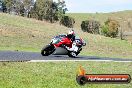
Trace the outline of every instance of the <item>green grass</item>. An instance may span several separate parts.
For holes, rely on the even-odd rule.
[[[49,43],[51,38],[56,35],[64,33],[67,33],[68,29],[67,27],[61,26],[57,23],[52,24],[48,22],[44,21],[40,21],[33,19],[28,19],[23,17],[0,13],[0,50],[12,50],[12,51],[16,50],[21,51],[40,52],[41,48],[45,45]],[[80,36],[86,41],[87,45],[87,47],[86,45],[81,53],[83,55],[92,56],[107,57],[126,58],[132,58],[132,43],[129,42],[125,40],[115,39],[110,38],[98,35],[89,34],[81,31],[81,30],[79,27],[75,26],[75,30],[76,34]],[[87,18],[87,14],[72,14],[70,15],[75,16],[76,21],[77,20],[75,25],[78,25],[79,22],[84,19]],[[127,14],[125,14],[121,16],[125,16]],[[98,17],[98,15],[95,15],[95,17]],[[91,15],[88,16],[91,17]],[[102,17],[101,15],[100,17]]]
[[[81,86],[76,83],[76,76],[79,66],[82,65],[82,66],[86,71],[86,73],[91,74],[128,74],[132,75],[132,63],[127,63],[127,64],[116,62],[52,62],[38,63],[20,62],[0,62],[0,88],[59,88],[63,87],[64,88],[80,88]],[[84,86],[81,87],[83,88],[131,88],[132,86],[132,82],[129,84],[87,84]]]

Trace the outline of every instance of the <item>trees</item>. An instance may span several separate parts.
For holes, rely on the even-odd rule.
[[[2,6],[3,2],[0,0],[0,12],[3,11],[3,4]]]
[[[34,5],[33,8],[32,7],[30,11],[31,17],[35,18],[39,20],[43,20],[44,19],[48,21],[53,19],[51,19],[53,16],[52,4],[52,0],[37,0]]]
[[[0,0],[4,2],[3,6],[4,5],[5,5],[4,12],[6,11],[8,13],[17,15],[31,17],[35,18],[39,20],[46,20],[51,22],[52,23],[60,20],[64,15],[67,10],[65,2],[66,1],[62,1],[58,0],[58,2],[53,2],[53,0],[36,0],[36,2],[33,1],[35,0]]]
[[[74,18],[67,16],[63,16],[60,21],[60,25],[61,24],[69,28],[73,28],[75,22]]]
[[[24,15],[27,17],[29,14],[32,7],[33,9],[34,4],[34,0],[23,0],[24,11]]]
[[[56,2],[51,1],[53,0],[37,0],[35,4],[34,5],[33,10],[32,8],[31,15],[33,16],[37,16],[34,18],[40,19],[38,20],[43,20],[44,19],[51,22],[52,23],[57,21],[62,18],[65,13],[67,10],[65,7],[66,6],[64,1],[62,2],[59,1],[58,3]]]
[[[105,24],[100,27],[100,23],[99,22],[94,20],[90,20],[82,21],[81,26],[82,31],[94,34],[101,34],[107,37],[112,37],[113,38],[117,37],[118,33],[118,30],[120,26],[118,21],[117,21],[113,19],[110,19],[110,18],[103,23]]]
[[[7,9],[7,12],[10,13],[11,13],[11,11],[13,7],[13,1],[15,0],[3,0],[4,3]]]
[[[106,24],[102,26],[102,28],[101,33],[105,36],[114,38],[117,37],[118,33],[118,30],[120,26],[118,21],[117,21],[113,19],[109,19],[104,23]]]
[[[6,6],[3,0],[0,0],[0,11],[4,12],[8,11],[7,10]]]
[[[100,23],[98,21],[92,20],[85,20],[87,21],[82,21],[81,25],[81,29],[85,32],[91,33],[94,34],[99,34]]]
[[[66,21],[62,23],[65,23],[64,25],[69,27],[73,27],[73,24],[76,22],[72,19],[70,18],[72,17],[68,17],[68,19],[64,19],[65,18],[66,18],[65,14],[67,10],[66,6],[65,1],[62,1],[58,0],[58,2],[54,2],[53,0],[36,0],[36,2],[33,1],[35,0],[4,0],[5,5],[7,9],[7,12],[10,13],[17,15],[30,17],[31,18],[35,18],[39,20],[45,20],[50,22],[53,23],[57,21],[60,21],[61,19],[61,23],[63,18],[63,20],[63,21]],[[69,20],[69,24],[67,24],[66,20]]]
[[[6,12],[11,14],[11,13],[16,15],[27,16],[27,15],[31,8],[32,5],[33,7],[34,2],[33,1],[35,0],[1,0],[3,1],[4,9],[3,9],[5,13],[6,10]]]

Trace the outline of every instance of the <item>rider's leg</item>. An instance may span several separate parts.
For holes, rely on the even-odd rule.
[[[66,50],[73,51],[77,52],[78,50],[78,48],[74,42],[72,45],[72,48],[68,47],[65,47],[68,49]]]

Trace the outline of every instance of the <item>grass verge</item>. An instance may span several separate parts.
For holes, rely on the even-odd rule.
[[[81,86],[80,86],[77,84],[75,79],[78,68],[81,64],[83,66],[87,73],[92,74],[128,74],[132,75],[132,62],[130,63],[125,64],[121,62],[53,62],[37,63],[19,62],[0,62],[0,88],[80,88]],[[84,88],[131,88],[132,86],[132,82],[129,84],[87,84],[84,86],[82,86]]]

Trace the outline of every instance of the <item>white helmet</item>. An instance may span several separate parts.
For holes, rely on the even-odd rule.
[[[71,30],[69,30],[68,35],[71,34],[69,35],[74,35],[75,34],[73,29]]]

